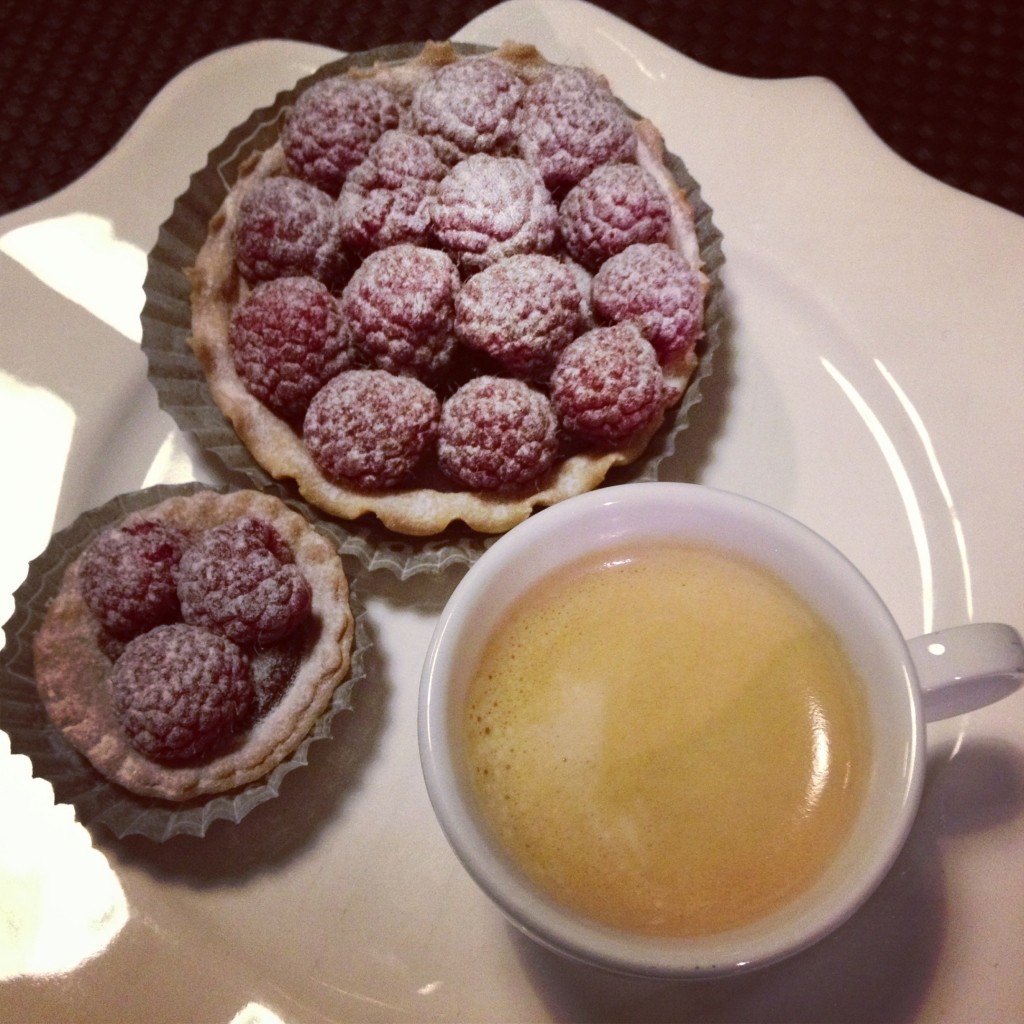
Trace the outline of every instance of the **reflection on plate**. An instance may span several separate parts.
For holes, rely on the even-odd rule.
[[[187,836],[158,847],[95,836],[116,870],[135,916],[111,946],[80,972],[7,981],[0,999],[9,1016],[54,1021],[107,1018],[231,1020],[245,1006],[257,1021],[261,1006],[289,1024],[328,1020],[1013,1020],[1024,1005],[1024,935],[1016,893],[1024,867],[1024,702],[1015,698],[929,734],[929,775],[922,812],[903,855],[875,899],[823,946],[741,982],[693,986],[635,984],[558,961],[512,931],[466,877],[436,825],[423,787],[416,749],[416,689],[423,654],[453,575],[369,573],[363,592],[374,639],[375,729],[355,785],[337,783],[331,743],[315,745],[320,770],[291,774],[305,801],[273,800],[236,828],[209,830],[199,864]],[[488,10],[459,37],[490,46],[512,36],[534,42],[550,58],[608,68],[617,95],[664,127],[669,148],[685,155],[726,239],[730,330],[679,451],[664,460],[659,474],[749,494],[806,520],[858,563],[909,633],[970,618],[1007,621],[1023,629],[1024,473],[1016,462],[1024,429],[1024,349],[1014,343],[1024,302],[1024,220],[943,187],[898,160],[870,133],[839,91],[825,81],[754,82],[704,69],[604,12],[572,0],[515,0]],[[2,344],[8,436],[34,439],[0,451],[0,467],[16,495],[0,556],[5,594],[11,594],[51,530],[114,494],[166,480],[220,478],[157,405],[129,324],[141,308],[147,253],[189,175],[249,112],[338,54],[321,48],[277,41],[236,48],[192,67],[159,95],[120,147],[73,189],[0,222],[7,325]],[[88,296],[58,263],[11,256],[14,229],[23,241],[53,238],[60,228],[106,270]],[[264,813],[285,806],[306,815],[280,820]],[[92,234],[70,235],[87,218]],[[139,446],[123,450],[126,430]]]

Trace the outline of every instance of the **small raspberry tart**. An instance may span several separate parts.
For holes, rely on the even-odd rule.
[[[230,791],[264,778],[302,744],[350,671],[354,632],[348,581],[335,546],[304,517],[276,497],[251,490],[223,493],[203,489],[173,496],[133,512],[97,534],[68,567],[32,641],[35,682],[52,725],[106,778],[135,795],[178,803]]]

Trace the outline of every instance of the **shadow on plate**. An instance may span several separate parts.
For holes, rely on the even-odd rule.
[[[842,1024],[915,1020],[939,966],[948,927],[941,842],[950,836],[981,833],[1024,815],[1024,758],[1014,748],[989,742],[959,746],[954,757],[941,751],[933,754],[918,820],[892,870],[866,904],[837,931],[813,947],[775,966],[730,978],[682,982],[621,977],[566,960],[536,944],[509,926],[515,948],[554,1020],[562,1022],[709,1022],[731,1021]]]
[[[700,484],[705,470],[712,460],[716,441],[723,432],[730,413],[735,380],[735,361],[733,320],[725,297],[720,302],[719,340],[714,353],[714,362],[710,373],[700,383],[699,401],[689,409],[687,426],[675,437],[675,452],[667,456],[658,467],[657,479]]]
[[[377,599],[396,611],[414,610],[428,617],[439,616],[458,584],[468,571],[469,564],[455,564],[431,573],[420,573],[402,580],[386,570],[364,575],[361,590],[363,594]]]

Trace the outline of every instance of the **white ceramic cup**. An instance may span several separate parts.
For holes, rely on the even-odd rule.
[[[1024,680],[1024,648],[1015,629],[1001,624],[971,624],[906,641],[877,592],[844,556],[815,532],[780,512],[752,500],[693,484],[643,483],[600,489],[543,510],[499,539],[468,571],[443,610],[424,661],[419,700],[419,744],[424,779],[439,823],[466,870],[515,926],[541,943],[573,958],[618,972],[659,977],[699,977],[764,966],[803,949],[831,932],[857,909],[885,876],[906,839],[917,810],[925,770],[925,722],[967,711],[1012,693]],[[751,924],[719,934],[693,938],[650,938],[606,927],[569,910],[533,885],[491,836],[476,807],[459,760],[460,714],[469,682],[487,640],[514,601],[540,579],[584,555],[632,540],[681,540],[707,543],[749,557],[782,577],[832,624],[865,685],[872,732],[872,758],[863,806],[849,837],[818,881],[784,907]]]

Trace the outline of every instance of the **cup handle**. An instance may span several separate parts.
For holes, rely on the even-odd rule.
[[[907,642],[919,680],[925,720],[931,722],[966,713],[1009,696],[1024,684],[1024,645],[1017,630],[1004,623],[971,623],[919,636]]]

